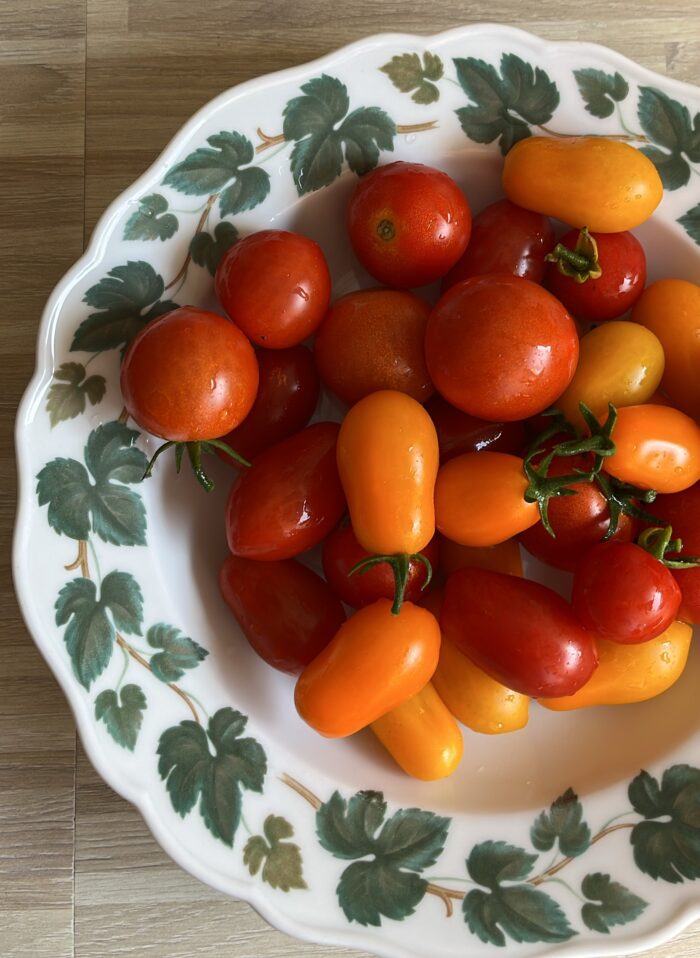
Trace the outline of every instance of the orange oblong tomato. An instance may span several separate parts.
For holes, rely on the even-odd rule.
[[[523,471],[523,461],[519,457],[504,453],[488,452],[463,454],[447,462],[440,468],[435,487],[435,513],[437,529],[450,540],[464,546],[480,547],[496,545],[524,531],[539,520],[538,504],[525,500],[528,481]]]
[[[588,227],[592,232],[609,233],[623,232],[635,228],[648,219],[663,197],[663,185],[655,166],[643,153],[625,143],[599,136],[557,138],[534,136],[519,140],[508,153],[504,162],[502,180],[505,193],[512,202],[527,209],[556,218],[576,228]]]
[[[392,390],[382,390],[364,397],[349,410],[341,426],[337,447],[337,464],[355,535],[362,548],[376,555],[362,563],[365,568],[378,562],[390,562],[396,582],[394,613],[400,609],[411,556],[424,560],[421,554],[435,533],[434,489],[439,460],[439,450],[436,430],[430,417],[421,404],[404,393]]]
[[[301,674],[295,687],[295,705],[302,719],[321,734],[331,738],[348,736],[370,724],[416,695],[430,680],[437,665],[441,639],[440,628],[434,616],[424,608],[405,601],[398,613],[393,614],[391,600],[381,599],[360,610],[342,625],[332,640]]]
[[[695,421],[675,408],[648,403],[624,407],[618,410],[613,435],[616,452],[604,460],[603,470],[621,481],[645,489],[653,489],[660,493],[679,492],[690,487],[700,480],[700,428]]]
[[[432,781],[449,776],[458,766],[463,753],[463,736],[452,714],[438,694],[433,684],[429,682],[421,691],[371,724],[372,731],[403,771],[415,778],[426,781]]]
[[[627,645],[601,639],[597,639],[598,667],[586,684],[572,695],[540,700],[540,704],[553,711],[565,711],[597,705],[616,705],[645,701],[666,691],[679,679],[684,670],[688,657],[693,629],[685,622],[675,621],[658,637],[638,645]]]
[[[649,285],[633,308],[632,319],[652,331],[660,340],[666,355],[666,364],[662,386],[675,406],[696,419],[700,418],[700,285],[680,279],[663,279]]]

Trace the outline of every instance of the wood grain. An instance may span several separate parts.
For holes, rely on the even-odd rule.
[[[260,74],[304,62],[369,34],[390,31],[427,33],[482,20],[510,23],[551,39],[574,39],[605,43],[652,69],[696,83],[700,72],[700,9],[690,0],[666,0],[662,4],[601,0],[564,8],[558,0],[541,0],[521,21],[519,0],[476,0],[467,6],[455,0],[434,0],[429,6],[397,0],[358,0],[350,5],[317,0],[157,0],[5,0],[0,6],[0,180],[4,187],[0,244],[0,301],[3,309],[0,345],[0,461],[2,542],[9,542],[14,515],[13,417],[17,403],[33,367],[34,346],[40,310],[51,288],[77,256],[105,206],[149,165],[190,114],[223,89]],[[268,927],[247,905],[226,898],[182,872],[159,850],[138,814],[100,781],[76,744],[72,718],[61,693],[27,635],[13,596],[7,548],[0,557],[3,610],[0,638],[0,950],[11,958],[166,958],[208,958],[225,954],[245,958],[337,958],[360,953],[297,942]],[[700,952],[700,924],[649,954],[654,958],[695,958]]]

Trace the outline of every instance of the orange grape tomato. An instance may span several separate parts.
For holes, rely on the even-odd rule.
[[[431,781],[449,776],[458,766],[463,753],[463,736],[452,714],[438,694],[430,681],[419,693],[370,724],[372,731],[403,771],[418,780]]]
[[[302,719],[323,735],[331,738],[348,736],[360,730],[417,694],[431,678],[437,665],[441,639],[440,628],[435,616],[425,609],[405,601],[398,614],[393,614],[391,600],[381,599],[360,610],[344,623],[329,644],[303,671],[296,684],[295,704]]]
[[[651,330],[661,341],[666,357],[666,365],[661,385],[675,406],[698,420],[700,416],[700,285],[680,279],[664,279],[651,284],[643,293],[633,310],[632,319]]]
[[[665,692],[679,679],[686,665],[692,637],[692,628],[684,622],[676,621],[661,635],[639,645],[627,645],[601,639],[597,639],[598,657],[598,667],[586,684],[572,695],[558,698],[540,699],[540,704],[551,710],[564,711],[598,705],[618,705],[644,701]]]
[[[464,567],[475,566],[513,575],[522,575],[522,563],[520,549],[517,539],[512,538],[493,546],[481,547],[475,547],[463,546],[442,535],[438,536],[440,569],[446,577]]]
[[[604,470],[617,479],[644,489],[653,489],[661,493],[679,492],[695,484],[700,478],[700,428],[694,420],[673,407],[646,404],[624,407],[618,410],[618,417],[613,434],[616,450],[615,454],[604,460]]]
[[[523,471],[523,462],[519,457],[504,453],[480,452],[461,455],[447,462],[440,468],[435,488],[435,509],[437,529],[446,537],[461,545],[480,547],[497,545],[527,529],[539,520],[538,505],[526,501],[524,496],[528,483]]]
[[[431,540],[435,532],[434,493],[439,453],[435,428],[428,414],[420,403],[399,391],[385,390],[370,394],[350,409],[341,425],[337,449],[338,468],[347,500],[352,526],[358,541],[369,552],[385,555],[420,552]]]
[[[660,384],[664,370],[664,348],[655,334],[638,323],[623,321],[609,321],[593,329],[581,338],[578,364],[571,383],[554,405],[563,412],[567,419],[582,430],[586,427],[578,403],[583,402],[598,416],[603,416],[607,411],[609,401],[618,407],[646,403]]]
[[[637,227],[649,218],[663,197],[663,186],[655,165],[642,153],[624,142],[599,136],[558,138],[534,136],[519,140],[508,153],[504,162],[502,180],[505,193],[510,200],[520,206],[558,219],[575,228],[587,227],[593,232],[609,233],[622,232]]]

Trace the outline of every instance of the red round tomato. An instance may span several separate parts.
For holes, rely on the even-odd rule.
[[[154,435],[176,442],[188,442],[218,438],[240,423],[251,409],[257,393],[259,374],[255,354],[247,339],[233,323],[217,314],[186,305],[149,322],[131,342],[121,365],[121,387],[124,404],[129,414],[143,428]]]
[[[681,600],[681,592],[669,569],[661,562],[640,546],[627,542],[604,542],[591,547],[580,559],[574,576],[572,602],[577,617],[584,627],[595,631],[604,638],[622,643],[639,643],[654,638],[666,630],[675,619]]]
[[[424,342],[430,306],[418,296],[405,290],[371,289],[346,294],[333,304],[317,333],[314,348],[319,373],[326,386],[348,404],[353,404],[372,392],[389,389],[403,392],[423,403],[434,391],[425,363]]]
[[[222,565],[219,577],[220,590],[250,645],[267,663],[280,670],[293,673],[301,670],[329,643],[346,618],[342,605],[326,582],[308,568],[293,560],[263,563],[230,555]]]
[[[496,422],[483,420],[465,413],[451,405],[439,394],[434,396],[426,403],[425,408],[433,420],[438,438],[441,464],[463,453],[470,452],[493,451],[515,454],[522,450],[526,439],[526,431],[523,422]]]
[[[360,262],[375,279],[390,287],[406,288],[422,286],[444,276],[462,255],[468,243],[471,229],[471,214],[468,202],[455,182],[445,173],[424,165],[399,161],[375,169],[360,179],[351,196],[348,208],[348,226],[350,241]]]
[[[313,333],[325,315],[330,300],[331,278],[323,252],[317,243],[300,234],[279,230],[265,230],[251,234],[228,249],[217,267],[215,279],[216,293],[224,310],[252,341],[265,348],[278,349],[297,345]]]
[[[229,548],[234,555],[266,561],[291,558],[319,544],[341,519],[346,505],[336,463],[336,446],[339,429],[338,423],[320,422],[307,428],[261,453],[250,467],[241,474],[231,490],[226,511],[226,525]]]
[[[527,579],[475,567],[459,569],[448,578],[440,621],[444,636],[488,674],[511,689],[533,697],[553,697],[573,694],[587,682],[596,667],[597,657],[594,636],[580,625],[568,603],[549,588]]]
[[[508,421],[524,419],[546,409],[563,393],[573,376],[578,358],[579,344],[575,323],[565,309],[550,293],[528,280],[502,273],[463,281],[445,292],[431,312],[426,337],[426,361],[434,385],[448,402],[471,415],[494,421]]]
[[[573,230],[563,236],[555,248],[553,255],[557,256],[557,263],[550,262],[547,273],[547,285],[551,291],[576,318],[590,322],[599,322],[617,318],[633,306],[643,291],[646,280],[646,259],[643,247],[630,232],[589,234],[579,241],[579,230]],[[576,251],[577,266],[570,261],[572,251]],[[591,248],[590,238],[595,242]]]
[[[299,345],[282,350],[258,350],[257,355],[260,379],[256,400],[244,421],[222,439],[245,458],[251,460],[266,448],[291,436],[305,426],[315,410],[319,393],[319,381],[312,353],[304,346]],[[220,457],[229,464],[237,465],[231,457],[219,451]]]
[[[395,581],[391,567],[386,563],[379,563],[350,576],[350,570],[358,563],[372,555],[359,544],[351,527],[348,523],[337,527],[326,540],[323,547],[323,568],[325,577],[335,594],[345,603],[355,608],[370,604],[381,598],[393,599],[395,594]],[[415,602],[424,595],[423,588],[427,578],[427,567],[419,560],[411,558],[405,595],[407,601]],[[437,541],[433,538],[422,552],[436,572],[438,559]]]
[[[673,554],[672,558],[695,557],[700,556],[700,482],[685,490],[674,494],[659,495],[648,509],[663,522],[672,527],[674,536],[682,539],[683,547],[678,556]],[[685,569],[671,569],[672,573],[681,590],[683,600],[677,617],[694,624],[700,623],[700,567]]]
[[[441,287],[442,293],[463,279],[493,273],[508,273],[541,283],[545,273],[545,256],[552,250],[555,240],[554,230],[548,217],[517,206],[507,199],[502,199],[486,207],[474,219],[469,244],[463,256],[444,278]]]
[[[538,559],[554,567],[573,572],[583,552],[603,539],[610,525],[610,514],[606,498],[595,482],[580,482],[569,486],[577,494],[551,498],[548,504],[548,517],[555,535],[554,539],[540,522],[520,534],[519,540],[526,550]],[[575,469],[590,470],[592,463],[585,457],[554,458],[548,470],[548,476],[559,476],[572,474]],[[619,517],[617,530],[610,539],[617,541],[630,541],[635,533],[635,522],[623,512]]]

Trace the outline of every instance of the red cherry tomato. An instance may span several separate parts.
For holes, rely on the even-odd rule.
[[[375,279],[390,287],[406,288],[422,286],[444,276],[462,255],[468,243],[471,229],[471,214],[468,202],[455,182],[445,173],[424,165],[399,161],[375,169],[360,179],[351,196],[348,208],[348,227],[350,240],[356,255],[365,268]]]
[[[648,510],[662,521],[658,525],[668,524],[672,527],[674,537],[680,537],[684,547],[677,557],[700,556],[700,482],[691,487],[678,493],[658,496],[652,505],[648,506]],[[677,617],[693,624],[700,623],[700,567],[686,569],[672,569],[672,573],[681,590],[683,600]]]
[[[434,396],[425,404],[425,408],[433,420],[438,438],[441,464],[463,453],[469,452],[496,451],[514,454],[520,452],[526,442],[526,432],[524,424],[520,421],[508,422],[491,422],[469,415],[449,404],[440,394]]]
[[[246,459],[251,460],[266,448],[291,436],[305,426],[315,410],[319,393],[319,381],[312,354],[308,348],[300,345],[282,350],[258,350],[257,355],[260,377],[257,397],[245,420],[234,430],[223,437],[224,441]],[[223,452],[219,452],[220,457],[229,464],[236,466],[236,462]]]
[[[154,435],[176,442],[187,442],[218,438],[240,423],[252,407],[258,387],[258,366],[254,352],[248,341],[234,324],[217,314],[185,305],[147,324],[131,342],[121,366],[121,389],[126,409],[139,425]]]
[[[459,569],[448,578],[440,621],[444,636],[488,674],[511,689],[533,697],[552,697],[572,694],[586,683],[596,667],[597,657],[594,636],[580,625],[568,603],[549,588],[530,580],[474,567]]]
[[[579,344],[575,323],[563,307],[550,293],[528,280],[502,274],[464,280],[446,292],[431,311],[426,338],[426,361],[434,385],[448,402],[471,415],[494,421],[512,421],[526,418],[544,410],[562,394],[573,376],[578,358]]]
[[[263,563],[230,555],[222,564],[219,579],[221,593],[251,646],[267,663],[280,670],[293,673],[301,670],[326,646],[346,619],[342,605],[325,581],[308,568],[293,560]]]
[[[599,267],[602,271],[598,278],[590,277],[581,282],[580,277],[587,275],[589,267],[573,268],[567,265],[563,268],[571,269],[579,278],[561,273],[558,263],[548,263],[547,284],[551,291],[575,317],[584,321],[599,322],[618,318],[633,306],[643,291],[646,280],[646,260],[643,248],[637,239],[629,232],[591,234],[597,247]],[[572,230],[560,239],[554,254],[562,246],[569,250],[575,249],[579,235],[579,230]]]
[[[395,585],[393,573],[389,565],[382,563],[372,566],[362,573],[349,574],[350,570],[359,562],[372,555],[359,544],[351,527],[348,523],[340,526],[326,539],[323,548],[323,568],[325,576],[334,593],[345,603],[355,608],[370,604],[381,598],[394,599]],[[423,588],[427,575],[427,568],[420,560],[410,559],[408,579],[405,595],[406,600],[416,602],[424,595]],[[434,537],[422,551],[431,564],[432,569],[437,570],[438,554],[437,542]]]
[[[603,539],[610,525],[610,515],[606,498],[596,483],[581,482],[569,486],[577,494],[552,498],[548,504],[548,515],[555,537],[551,536],[540,522],[520,534],[519,540],[528,552],[540,560],[554,567],[573,572],[583,552]],[[592,463],[584,457],[554,458],[547,475],[554,476],[571,474],[575,469],[590,470]],[[619,516],[618,527],[611,539],[617,541],[630,541],[635,533],[635,522],[627,515],[623,513]]]
[[[577,617],[586,628],[593,630],[606,639],[623,643],[643,642],[658,636],[668,628],[675,618],[681,601],[681,592],[669,569],[637,544],[626,542],[604,542],[593,546],[581,557],[574,576],[572,604]]]
[[[325,315],[330,300],[331,278],[323,252],[318,244],[302,235],[280,230],[265,230],[251,234],[228,249],[217,267],[215,278],[216,293],[224,310],[252,341],[265,348],[276,349],[297,345],[313,333]]]
[[[508,273],[541,283],[545,273],[545,255],[552,250],[555,240],[554,230],[548,217],[516,206],[507,199],[502,199],[486,207],[474,218],[470,242],[463,256],[443,279],[441,287],[442,293],[463,279],[493,273]]]
[[[333,304],[317,333],[314,348],[319,373],[326,386],[348,404],[353,404],[372,392],[388,389],[400,391],[423,403],[434,391],[425,363],[424,342],[430,306],[418,296],[405,290],[369,289],[346,294]]]
[[[322,422],[313,425],[261,453],[250,468],[241,474],[231,490],[226,511],[226,525],[229,548],[234,555],[268,561],[291,558],[319,544],[337,524],[345,511],[346,505],[336,463],[336,444],[340,426],[336,423]]]

